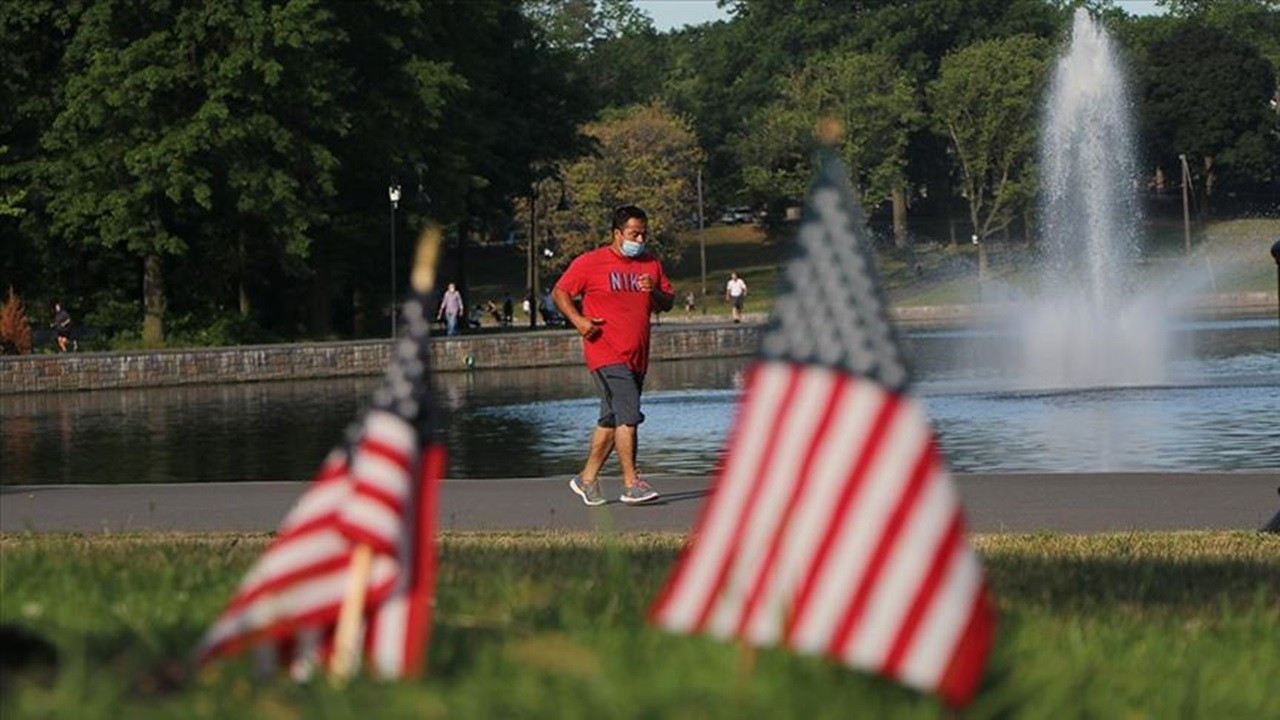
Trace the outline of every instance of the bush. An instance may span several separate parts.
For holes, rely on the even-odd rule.
[[[17,354],[29,354],[33,348],[32,331],[23,304],[12,287],[10,285],[6,301],[0,308],[0,355]]]

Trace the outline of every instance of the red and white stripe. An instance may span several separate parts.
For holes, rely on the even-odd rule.
[[[722,470],[690,544],[652,612],[654,622],[670,630],[739,638],[756,645],[782,644],[802,652],[824,654],[851,666],[884,674],[912,686],[939,693],[954,704],[964,704],[976,689],[995,625],[977,558],[965,541],[960,505],[950,478],[936,450],[928,421],[914,400],[885,391],[880,385],[828,368],[767,360],[753,367]]]
[[[425,644],[426,619],[434,576],[434,501],[437,482],[444,470],[444,451],[433,445],[423,454],[419,482],[410,475],[418,454],[416,431],[395,415],[374,410],[366,419],[363,436],[355,445],[350,464],[341,450],[330,454],[315,480],[283,520],[278,536],[246,576],[224,612],[206,634],[197,654],[202,662],[256,645],[259,667],[286,668],[299,679],[327,663],[332,649],[332,636],[348,580],[353,549],[366,542],[374,551],[366,601],[365,649],[375,670],[384,677],[396,677],[418,669]]]

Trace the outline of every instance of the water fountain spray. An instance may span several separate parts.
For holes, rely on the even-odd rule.
[[[1154,298],[1145,301],[1137,294],[1132,269],[1137,258],[1140,214],[1135,190],[1137,167],[1127,80],[1110,37],[1082,7],[1075,11],[1070,44],[1058,59],[1044,111],[1040,152],[1042,267],[1038,295],[1022,314],[1020,333],[1024,339],[1023,384],[1027,387],[1060,389],[1155,384],[1163,381],[1168,323]]]

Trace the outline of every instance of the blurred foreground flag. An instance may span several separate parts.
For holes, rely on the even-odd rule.
[[[415,270],[414,291],[404,306],[403,334],[395,345],[386,377],[363,417],[347,431],[345,442],[329,454],[315,479],[282,521],[276,538],[241,583],[228,606],[206,634],[197,652],[200,663],[253,648],[260,670],[286,669],[297,680],[307,679],[317,669],[333,668],[336,623],[349,585],[364,593],[362,611],[353,642],[361,649],[350,662],[366,659],[376,674],[388,679],[418,672],[425,652],[435,568],[434,526],[436,489],[446,464],[443,448],[432,440],[433,409],[429,373],[427,304],[439,234],[423,240]],[[369,558],[365,571],[353,569],[356,554]]]
[[[824,147],[798,235],[796,254],[786,265],[781,292],[748,381],[714,489],[694,529],[694,537],[651,612],[653,622],[669,630],[737,638],[755,645],[783,645],[800,652],[818,654],[942,696],[950,705],[963,705],[975,694],[993,638],[994,615],[978,559],[966,541],[960,503],[920,404],[907,394],[908,375],[874,280],[868,238],[843,163]]]

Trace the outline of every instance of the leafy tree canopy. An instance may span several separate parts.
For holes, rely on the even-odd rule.
[[[1180,153],[1198,161],[1206,180],[1206,191],[1211,192],[1220,167],[1225,172],[1250,180],[1269,180],[1275,176],[1277,161],[1277,115],[1269,106],[1276,92],[1275,72],[1257,48],[1222,30],[1191,22],[1151,46],[1142,69],[1145,135],[1151,156],[1164,166],[1173,168]]]
[[[912,79],[889,57],[847,52],[821,55],[779,82],[781,99],[763,108],[736,143],[748,187],[758,199],[801,198],[812,172],[808,158],[813,145],[814,129],[821,118],[832,117],[841,121],[846,131],[836,147],[853,169],[862,193],[873,205],[884,200],[905,182],[906,151],[910,133],[924,121]]]
[[[1024,209],[1034,194],[1038,109],[1047,74],[1050,44],[1027,34],[977,43],[947,56],[942,63],[938,78],[930,85],[928,95],[938,130],[948,136],[960,176],[959,187],[969,206],[973,232],[984,238],[1007,227],[1016,215]]]
[[[607,112],[601,120],[587,125],[584,131],[597,142],[598,152],[563,167],[563,176],[573,206],[566,212],[548,213],[547,227],[559,241],[558,254],[547,263],[552,267],[562,267],[575,256],[607,241],[612,210],[620,205],[635,204],[647,211],[652,236],[648,241],[648,250],[665,261],[676,261],[682,253],[673,230],[694,225],[696,213],[696,174],[705,159],[688,122],[657,101]],[[548,203],[556,199],[547,195]]]

